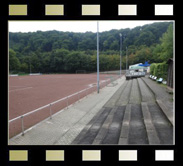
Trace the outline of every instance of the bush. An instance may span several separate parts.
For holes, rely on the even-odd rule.
[[[163,78],[165,81],[167,79],[167,75],[168,65],[164,62],[162,63],[151,64],[150,69],[150,74],[158,77],[159,79],[160,77]]]
[[[154,71],[155,67],[156,64],[154,63],[150,65],[150,74],[153,75],[154,75]]]

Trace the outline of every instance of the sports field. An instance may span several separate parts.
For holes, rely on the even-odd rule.
[[[50,116],[50,113],[53,114],[73,103],[91,93],[97,90],[96,86],[97,80],[97,74],[54,74],[52,75],[43,75],[21,76],[9,77],[9,120],[11,120],[34,110],[49,104],[76,93],[82,91],[80,94],[74,95],[68,99],[57,102],[50,107],[48,106],[24,117],[23,120],[23,128],[24,130],[28,128],[46,118]],[[9,138],[21,132],[22,130],[22,118],[18,118],[17,120],[12,121],[9,125]],[[100,74],[100,88],[104,87],[109,82],[109,75],[105,74]],[[81,91],[85,89],[88,90]],[[117,75],[114,76],[117,77]],[[105,81],[108,80],[108,82]]]

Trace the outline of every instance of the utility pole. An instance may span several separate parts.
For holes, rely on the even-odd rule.
[[[99,93],[100,86],[99,85],[99,23],[97,20],[97,92]]]
[[[121,77],[121,70],[122,64],[121,66],[122,60],[122,34],[120,32],[119,36],[120,34],[120,79]]]

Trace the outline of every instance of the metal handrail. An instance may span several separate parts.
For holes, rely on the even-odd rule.
[[[11,122],[21,118],[27,116],[40,110],[50,106],[51,105],[53,105],[59,102],[69,98],[73,96],[77,95],[82,92],[94,87],[93,85],[92,87],[90,87],[80,91],[73,94],[60,99],[51,103],[41,107],[32,111],[19,116],[13,119],[9,120],[9,123],[11,123]]]

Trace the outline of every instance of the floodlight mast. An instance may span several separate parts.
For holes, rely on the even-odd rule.
[[[99,88],[100,90],[99,83],[99,23],[97,20],[97,91],[99,94]]]
[[[121,68],[122,64],[121,66],[122,60],[122,34],[120,32],[119,36],[120,34],[120,79],[121,77]]]
[[[126,47],[126,70],[127,72],[128,64],[128,47]]]
[[[30,75],[31,73],[31,59],[29,59],[30,71]]]

